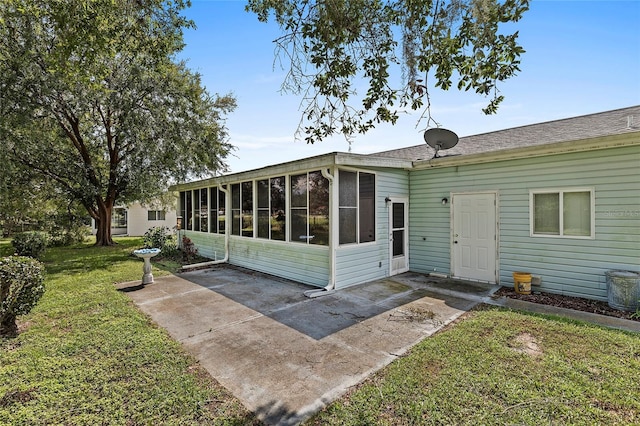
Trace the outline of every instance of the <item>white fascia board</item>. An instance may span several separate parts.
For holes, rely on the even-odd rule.
[[[572,141],[510,149],[476,154],[434,158],[429,160],[421,160],[413,162],[413,170],[485,163],[526,158],[554,155],[568,153],[608,149],[627,146],[640,145],[640,132],[634,132],[617,135],[601,137],[583,140]]]
[[[333,152],[334,153],[325,154],[284,163],[268,166],[262,168],[220,176],[172,186],[169,190],[176,191],[181,191],[238,182],[265,178],[322,168],[344,165],[345,166],[411,169],[413,165],[412,161],[394,158],[376,157],[360,154],[351,154],[347,153]]]
[[[223,184],[233,183],[276,176],[326,167],[332,167],[335,163],[335,157],[339,154],[335,153],[325,154],[284,163],[273,165],[247,171],[228,174],[201,180],[175,185],[169,188],[174,191],[182,191],[191,189],[195,189]]]
[[[409,169],[413,168],[413,163],[411,160],[395,158],[374,156],[359,154],[343,154],[341,153],[336,156],[336,165],[363,167],[390,168]]]

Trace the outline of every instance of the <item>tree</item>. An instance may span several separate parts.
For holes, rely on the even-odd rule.
[[[313,143],[333,134],[341,133],[349,137],[357,133],[365,133],[380,122],[396,123],[399,109],[423,110],[421,119],[428,118],[431,123],[429,90],[431,86],[447,90],[455,84],[459,90],[473,90],[481,95],[490,96],[490,101],[483,110],[486,114],[495,113],[503,98],[498,89],[498,84],[519,72],[520,55],[525,51],[517,43],[518,32],[502,34],[502,24],[517,22],[528,8],[527,0],[248,0],[247,10],[256,13],[259,20],[265,22],[273,17],[284,33],[275,40],[278,58],[288,72],[282,86],[283,91],[302,94],[304,111],[299,130],[305,130],[307,143]],[[394,87],[393,72],[399,65],[403,75],[398,87]],[[365,94],[356,92],[361,79],[367,80]]]
[[[182,30],[193,25],[178,14],[186,5],[184,1],[142,0],[81,0],[70,2],[50,0],[5,0],[0,6],[0,138],[6,147],[7,157],[35,176],[52,182],[72,200],[78,200],[95,221],[97,229],[96,245],[111,245],[111,213],[116,202],[147,201],[159,194],[172,182],[226,170],[224,160],[231,150],[223,117],[236,107],[233,96],[212,96],[202,86],[200,77],[174,58],[183,47]]]

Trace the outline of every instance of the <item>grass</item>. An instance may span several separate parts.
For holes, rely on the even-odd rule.
[[[421,342],[405,356],[373,376],[310,420],[308,425],[440,425],[444,424],[473,425],[605,424],[610,425],[640,424],[640,401],[638,390],[640,379],[640,336],[632,334],[554,318],[524,314],[496,308],[484,308],[470,313],[455,326]]]
[[[141,246],[139,238],[121,238],[116,247],[97,248],[88,243],[70,248],[49,249],[44,259],[47,270],[45,295],[31,313],[21,319],[21,332],[17,339],[0,340],[0,425],[89,424],[215,424],[242,425],[254,422],[254,418],[241,404],[210,378],[185,351],[162,330],[153,325],[146,316],[139,312],[125,294],[118,292],[112,283],[137,280],[142,276],[141,260],[130,255],[131,251]],[[5,240],[0,245],[1,254],[10,251]],[[154,268],[154,275],[161,276],[169,272]]]
[[[0,340],[0,425],[99,424],[127,425],[150,424],[209,424],[242,425],[259,423],[233,397],[208,376],[188,354],[162,330],[153,325],[112,283],[141,279],[141,261],[129,254],[142,243],[138,238],[123,238],[115,248],[94,248],[90,244],[48,250],[44,260],[47,267],[46,294],[30,315],[21,318],[21,333],[16,339]],[[374,375],[308,421],[306,425],[327,425],[554,424],[640,424],[640,399],[637,392],[640,381],[640,335],[585,324],[485,307],[471,312],[453,326],[421,342],[406,355]],[[176,269],[174,263],[154,263],[154,275],[160,276]],[[0,255],[12,252],[7,240],[0,240]]]

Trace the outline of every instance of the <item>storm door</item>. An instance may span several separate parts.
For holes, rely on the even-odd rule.
[[[392,200],[390,203],[389,226],[390,247],[390,275],[395,275],[409,270],[408,257],[408,202],[405,200]]]

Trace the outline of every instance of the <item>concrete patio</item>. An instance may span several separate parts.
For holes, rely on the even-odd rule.
[[[410,273],[344,289],[316,298],[308,298],[303,295],[310,287],[294,282],[240,268],[225,265],[210,269],[157,278],[153,284],[141,286],[139,282],[118,284],[118,288],[126,292],[138,306],[193,354],[210,374],[267,424],[278,425],[298,424],[371,374],[394,360],[420,341],[454,320],[495,291],[498,286],[449,280]]]

